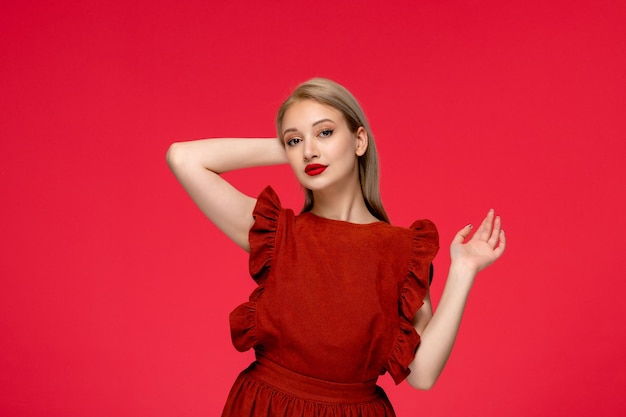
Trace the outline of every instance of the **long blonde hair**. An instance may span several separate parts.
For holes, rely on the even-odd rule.
[[[373,135],[363,111],[357,100],[346,88],[335,82],[324,78],[314,78],[299,85],[283,103],[277,113],[276,122],[278,137],[284,144],[284,138],[282,134],[282,128],[284,116],[289,107],[297,102],[309,99],[334,108],[338,110],[343,114],[352,133],[356,133],[360,126],[366,130],[368,137],[368,146],[364,154],[358,157],[359,175],[359,180],[365,203],[370,213],[378,219],[390,223],[380,197],[378,156]],[[302,212],[310,211],[313,207],[314,199],[312,190],[305,189],[305,200]]]

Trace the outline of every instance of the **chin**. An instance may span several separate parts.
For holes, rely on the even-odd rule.
[[[307,182],[304,182],[300,181],[300,185],[301,185],[303,189],[311,191],[311,192],[318,191],[324,188],[323,186],[314,186]]]
[[[304,177],[297,177],[298,182],[299,182],[302,187],[311,191],[314,191],[319,190],[324,188],[325,186],[322,181],[318,181],[317,182],[316,177],[302,176]]]

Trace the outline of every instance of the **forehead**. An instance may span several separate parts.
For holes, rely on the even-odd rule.
[[[292,128],[303,129],[311,126],[315,123],[321,120],[328,119],[338,124],[346,121],[343,114],[338,110],[333,107],[318,102],[313,100],[309,99],[298,101],[290,106],[285,113],[283,120],[283,130]]]

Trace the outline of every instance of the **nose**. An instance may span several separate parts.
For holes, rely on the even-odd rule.
[[[306,138],[304,141],[304,147],[303,156],[305,161],[309,161],[315,158],[319,157],[319,152],[314,138]]]

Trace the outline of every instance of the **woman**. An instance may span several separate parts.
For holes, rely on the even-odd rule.
[[[428,290],[434,256],[439,248],[436,227],[428,220],[417,221],[408,229],[391,226],[379,197],[377,156],[373,136],[358,102],[344,87],[326,79],[312,79],[299,86],[280,108],[277,117],[278,139],[216,139],[174,143],[166,154],[171,169],[200,209],[233,241],[250,253],[250,271],[258,286],[249,299],[230,314],[234,347],[242,351],[254,348],[257,360],[235,381],[222,416],[394,416],[394,412],[382,389],[376,386],[377,376],[388,371],[397,384],[404,380],[417,389],[430,389],[438,378],[452,349],[469,291],[477,273],[497,259],[504,252],[505,240],[500,218],[491,210],[470,239],[471,224],[458,231],[451,245],[451,267],[438,309],[433,315]],[[305,190],[305,206],[299,215],[281,207],[279,199],[269,186],[256,199],[247,197],[219,176],[234,169],[288,163]]]

